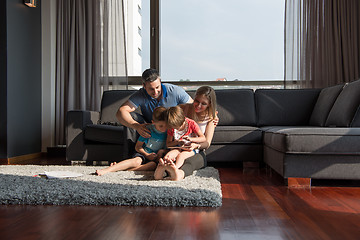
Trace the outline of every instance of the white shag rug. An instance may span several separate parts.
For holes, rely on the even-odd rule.
[[[153,177],[153,172],[121,171],[107,174],[102,176],[94,175],[95,170],[102,167],[88,166],[50,166],[28,165],[6,165],[0,167],[0,204],[7,204],[51,205],[117,205],[140,206],[187,206],[218,207],[222,205],[222,196],[218,170],[212,167],[208,167],[196,171],[191,175],[180,181],[170,181],[166,180],[156,181]],[[33,176],[46,171],[69,171],[83,174],[83,176],[74,178],[62,179],[50,179],[35,177]]]

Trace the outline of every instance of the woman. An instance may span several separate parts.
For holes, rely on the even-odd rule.
[[[182,104],[179,106],[183,109],[185,116],[194,120],[197,122],[201,130],[205,135],[206,141],[200,144],[198,143],[192,143],[190,150],[197,149],[203,150],[209,148],[214,134],[215,127],[218,121],[216,109],[216,95],[214,89],[208,86],[202,86],[196,91],[194,101],[193,103]],[[201,152],[185,160],[185,162],[180,169],[177,169],[172,161],[166,162],[165,170],[170,174],[169,178],[176,181],[180,180],[187,176],[191,175],[193,171],[201,168],[206,167],[206,157],[204,151],[199,151]]]

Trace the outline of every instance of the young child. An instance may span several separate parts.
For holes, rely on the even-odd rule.
[[[149,138],[139,137],[135,147],[136,152],[131,159],[128,159],[112,164],[108,167],[100,170],[96,170],[96,174],[100,176],[105,174],[109,172],[114,172],[124,170],[130,170],[147,171],[154,170],[159,159],[167,152],[166,147],[167,132],[166,115],[167,111],[165,107],[158,107],[154,109],[152,119],[153,117],[152,124],[147,126],[151,133],[151,137]]]
[[[196,149],[192,150],[188,148],[193,143],[198,143],[205,142],[206,138],[200,129],[197,123],[193,120],[185,117],[184,113],[181,107],[177,106],[175,107],[171,107],[167,110],[166,119],[167,125],[168,127],[166,144],[168,148],[174,148],[169,152],[165,155],[164,159],[159,158],[159,163],[155,171],[154,176],[155,180],[163,179],[163,175],[165,171],[165,163],[171,162],[174,163],[176,168],[180,168],[184,164],[185,159],[195,155],[200,150]]]

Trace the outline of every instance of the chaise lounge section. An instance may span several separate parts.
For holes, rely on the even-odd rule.
[[[263,141],[264,147],[264,161],[269,166],[290,182],[299,182],[295,179],[303,179],[310,186],[311,178],[318,179],[360,179],[360,107],[360,80],[348,84],[335,86],[322,89],[317,98],[311,116],[302,111],[302,117],[307,117],[309,120],[308,124],[300,125],[291,124],[287,126],[273,126],[263,129],[264,133]],[[286,112],[290,112],[287,108]]]

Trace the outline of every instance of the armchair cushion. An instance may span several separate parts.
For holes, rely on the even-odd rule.
[[[130,96],[134,93],[135,93],[135,90],[112,90],[110,91],[104,91],[101,103],[100,121],[99,122],[100,124],[115,125],[115,126],[120,124],[119,123],[116,117],[116,113],[119,108],[123,103],[127,101]]]
[[[116,144],[125,144],[126,138],[125,127],[123,126],[117,126],[105,125],[96,124],[92,125],[87,125],[84,130],[84,136],[86,141],[90,141],[107,143]]]

